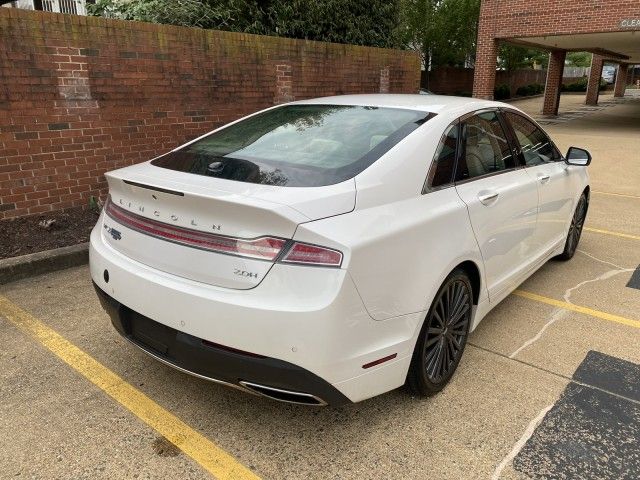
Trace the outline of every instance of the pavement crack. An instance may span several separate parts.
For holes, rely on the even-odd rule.
[[[509,355],[498,352],[471,342],[466,343],[473,347],[486,352],[506,359],[514,361],[521,364],[546,373],[567,381],[574,381],[571,377],[565,375],[539,366],[525,361],[520,359],[510,357]]]
[[[517,349],[508,356],[508,358],[513,359],[522,351],[539,340],[547,329],[552,325],[558,320],[562,318],[567,314],[567,310],[559,308],[555,308],[553,312],[549,321],[539,330],[535,336],[531,338],[526,341]]]
[[[576,251],[598,262],[608,265],[612,266],[619,270],[625,270],[625,267],[622,267],[618,265],[598,258],[591,254],[585,251],[579,249]]]
[[[574,305],[571,301],[571,296],[575,290],[577,290],[587,284],[606,280],[621,273],[635,271],[635,269],[625,268],[598,258],[584,251],[578,250],[581,253],[598,262],[615,267],[615,270],[610,270],[600,275],[595,278],[583,281],[574,286],[567,289],[563,295],[564,301],[569,304]],[[556,308],[552,313],[550,318],[534,336],[527,340],[518,348],[509,355],[509,358],[513,359],[520,353],[538,341],[549,327],[559,320],[563,318],[568,314],[568,310],[560,308]]]
[[[491,476],[491,480],[497,480],[499,479],[504,468],[513,461],[513,460],[533,434],[538,425],[541,423],[547,413],[553,406],[553,404],[542,409],[534,419],[529,424],[519,439],[514,445],[511,450],[502,460],[498,465]]]
[[[588,388],[596,390],[633,403],[639,405],[640,405],[640,401],[603,388],[579,381],[570,376],[557,372],[548,369],[523,360],[511,357],[507,355],[467,341],[467,345],[497,356],[516,362],[520,364],[551,375],[560,379]]]

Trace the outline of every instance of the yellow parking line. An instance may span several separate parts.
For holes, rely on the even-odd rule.
[[[599,233],[609,235],[636,240],[640,240],[640,236],[624,233],[605,230],[586,227],[585,226],[583,230],[595,233]]]
[[[591,193],[605,195],[616,196],[628,198],[640,199],[640,196],[628,194],[615,193],[611,192],[596,191],[592,191]]]
[[[514,295],[543,303],[560,308],[588,315],[594,317],[613,322],[629,326],[636,328],[640,328],[640,321],[631,319],[581,306],[550,298],[522,290],[517,290],[513,292]]]
[[[32,337],[62,360],[167,439],[218,479],[249,479],[256,480],[260,478],[236,460],[229,454],[141,392],[126,382],[119,376],[40,321],[4,297],[0,294],[0,314],[20,329]]]

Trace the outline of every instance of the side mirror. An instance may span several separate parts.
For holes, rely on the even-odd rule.
[[[588,166],[591,162],[592,158],[590,154],[587,150],[581,148],[575,147],[570,147],[566,155],[566,163],[570,165],[581,166]]]

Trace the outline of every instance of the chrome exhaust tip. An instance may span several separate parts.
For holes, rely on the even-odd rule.
[[[288,403],[315,406],[326,406],[327,402],[316,396],[311,394],[286,390],[245,381],[240,381],[239,384],[248,390],[259,395],[278,401]]]

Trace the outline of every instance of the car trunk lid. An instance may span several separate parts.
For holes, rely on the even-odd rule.
[[[292,239],[298,224],[351,211],[355,205],[355,186],[353,180],[325,187],[293,188],[250,184],[200,176],[160,168],[145,163],[107,173],[111,202],[103,221],[103,236],[108,244],[124,255],[143,264],[165,272],[193,280],[227,288],[246,289],[256,287],[268,273],[275,260],[271,254],[280,250],[283,242]]]

